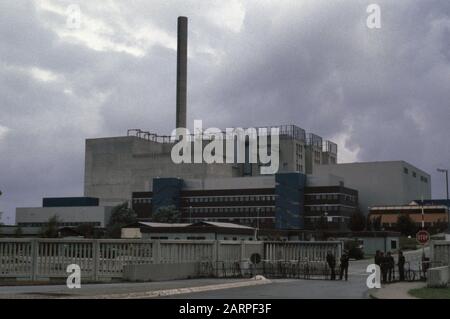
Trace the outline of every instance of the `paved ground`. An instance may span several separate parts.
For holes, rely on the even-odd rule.
[[[301,298],[306,299],[356,299],[369,298],[369,292],[366,284],[366,280],[368,275],[365,271],[368,264],[372,263],[372,260],[364,260],[360,261],[350,261],[349,281],[311,280],[292,280],[288,279],[272,280],[272,283],[267,285],[236,288],[205,292],[178,295],[164,298],[203,299],[219,298],[228,299],[262,299],[266,298],[271,299],[297,299]]]
[[[194,279],[190,280],[182,280],[158,282],[140,283],[122,283],[100,284],[85,284],[79,289],[68,289],[65,285],[31,286],[4,286],[0,287],[0,299],[5,298],[50,298],[73,297],[81,296],[90,297],[98,295],[135,293],[171,289],[191,287],[197,287],[209,285],[213,285],[243,281],[242,279]]]
[[[421,282],[400,282],[402,283],[397,283],[385,285],[380,289],[374,289],[370,290],[370,296],[377,299],[418,299],[408,294],[408,290],[425,287],[427,283]]]
[[[362,261],[352,261],[350,267],[349,281],[309,280],[291,280],[285,279],[273,280],[268,284],[253,286],[207,291],[176,295],[171,297],[184,298],[281,298],[368,298],[365,282],[366,278],[365,267],[370,261],[364,260]],[[249,281],[246,279],[194,279],[161,282],[141,283],[82,284],[82,289],[68,289],[64,285],[30,286],[0,287],[0,298],[61,298],[84,297],[89,298],[101,295],[111,295],[120,294],[121,299],[128,294],[133,297],[145,292],[191,287],[210,286]]]

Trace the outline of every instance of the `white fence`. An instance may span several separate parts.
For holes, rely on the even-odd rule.
[[[84,277],[96,281],[109,278],[122,278],[124,265],[135,264],[163,263],[198,262],[210,262],[214,264],[228,264],[248,260],[252,254],[256,253],[260,255],[262,259],[275,261],[282,260],[325,260],[326,252],[331,250],[338,260],[341,254],[342,248],[342,242],[278,242],[228,241],[186,240],[102,240],[80,239],[0,239],[0,278],[21,278],[33,280],[67,277],[66,269],[69,264],[79,264]]]
[[[432,263],[442,265],[450,265],[450,241],[438,240],[440,241],[432,241],[430,245],[430,258]]]
[[[265,259],[268,260],[291,261],[321,261],[326,260],[327,251],[329,251],[335,256],[337,261],[340,259],[343,248],[343,243],[339,241],[339,242],[320,241],[316,242],[300,241],[292,242],[265,242]]]

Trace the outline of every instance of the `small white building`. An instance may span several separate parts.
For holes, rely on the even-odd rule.
[[[132,225],[122,228],[122,238],[135,238],[163,240],[234,240],[238,241],[243,240],[254,240],[256,228],[230,223],[226,223],[202,221],[203,222],[191,223],[164,223],[142,222],[138,222]]]
[[[16,224],[22,228],[31,227],[39,228],[45,226],[52,217],[56,216],[58,220],[58,227],[76,227],[82,225],[89,225],[102,228],[106,227],[109,221],[113,207],[103,206],[98,206],[98,199],[94,198],[80,197],[69,197],[67,198],[44,198],[43,203],[43,207],[24,207],[16,208]]]

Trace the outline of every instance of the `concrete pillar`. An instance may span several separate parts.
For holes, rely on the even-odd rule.
[[[187,106],[186,107],[187,91],[187,48],[188,26],[188,21],[187,17],[178,17],[178,28],[177,51],[177,83],[176,106],[176,128],[186,128]]]
[[[154,240],[152,244],[152,256],[153,262],[154,264],[158,264],[161,263],[161,245],[159,240]]]
[[[38,261],[39,251],[38,253],[39,245],[39,241],[36,239],[32,239],[31,242],[31,262],[32,260],[31,279],[32,281],[36,281],[37,280],[38,272]]]
[[[93,268],[93,272],[92,276],[94,281],[98,281],[99,280],[100,258],[101,258],[100,251],[100,245],[99,241],[94,239],[92,242],[92,256]]]

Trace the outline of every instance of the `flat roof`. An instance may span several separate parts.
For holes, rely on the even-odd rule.
[[[448,209],[448,206],[444,205],[422,205],[424,206],[418,205],[389,205],[385,206],[377,206],[369,207],[370,210],[389,210],[389,209],[393,210],[397,209],[398,210],[415,210],[419,209],[424,208],[424,210],[431,209]]]

